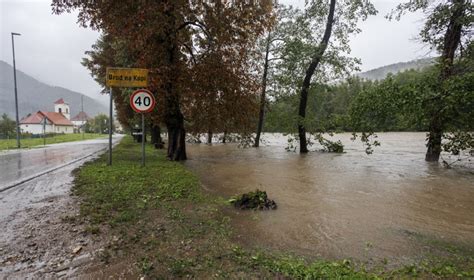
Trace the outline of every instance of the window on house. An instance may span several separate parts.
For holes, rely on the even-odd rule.
[[[60,108],[58,109],[59,113],[62,113],[62,108]]]
[[[68,108],[66,108],[66,112],[68,115]]]

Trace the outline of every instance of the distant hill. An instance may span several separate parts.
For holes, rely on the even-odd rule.
[[[54,107],[53,103],[61,97],[70,105],[71,114],[71,118],[80,112],[81,108],[81,97],[83,94],[66,89],[61,87],[51,86],[43,83],[22,72],[17,69],[18,100],[19,104],[19,113],[20,119],[30,113],[40,110],[53,111]],[[7,113],[13,120],[15,115],[14,89],[13,80],[13,67],[4,61],[0,61],[0,114]],[[100,113],[108,113],[108,108],[96,100],[84,95],[84,110],[91,118]]]
[[[412,60],[412,61],[396,63],[397,64],[392,64],[370,70],[369,71],[356,74],[356,76],[370,80],[382,80],[390,73],[394,74],[411,69],[417,69],[415,70],[421,69],[434,64],[436,59],[437,58],[423,58],[425,59]]]

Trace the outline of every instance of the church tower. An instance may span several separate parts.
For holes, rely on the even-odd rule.
[[[60,113],[69,120],[70,120],[70,108],[68,104],[64,102],[63,98],[61,98],[54,102],[54,110],[56,113]]]

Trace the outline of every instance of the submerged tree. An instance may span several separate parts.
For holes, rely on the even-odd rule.
[[[298,131],[298,136],[300,143],[300,153],[308,153],[308,141],[306,137],[307,132],[314,133],[322,133],[321,127],[311,127],[306,115],[308,96],[311,87],[317,84],[324,84],[331,80],[339,79],[348,76],[351,71],[355,69],[360,62],[357,58],[349,58],[346,54],[350,53],[349,40],[349,35],[361,32],[357,26],[358,20],[365,20],[368,16],[376,13],[375,7],[367,0],[359,1],[347,0],[338,2],[334,0],[314,0],[308,2],[304,12],[298,14],[293,21],[291,36],[286,38],[282,52],[283,59],[277,63],[279,69],[277,74],[278,88],[285,95],[300,95],[297,116],[295,120]]]
[[[215,1],[217,2],[176,0],[170,1],[109,1],[52,1],[53,12],[57,14],[79,9],[78,21],[82,25],[97,29],[112,37],[114,42],[124,44],[122,48],[130,63],[126,67],[138,67],[150,69],[151,88],[157,98],[163,101],[163,120],[168,130],[168,158],[172,160],[186,160],[185,137],[185,123],[183,97],[193,92],[193,63],[199,63],[199,57],[203,57],[209,52],[214,52],[216,48],[208,47],[215,43],[220,44],[215,38],[226,39],[227,44],[221,44],[226,49],[232,52],[238,58],[238,48],[233,48],[237,42],[242,45],[255,39],[271,23],[272,1]],[[96,67],[103,68],[117,65],[105,65],[96,60]],[[224,62],[231,64],[241,60],[229,60]],[[211,12],[219,9],[219,13]],[[225,93],[232,95],[233,91]]]
[[[435,104],[428,105],[433,99],[438,97],[440,91],[449,92],[449,96],[443,97],[442,110],[444,132],[440,149],[458,156],[462,150],[472,151],[474,147],[474,112],[471,108],[474,108],[474,44],[471,42],[464,52],[463,56],[453,64],[453,76],[445,81],[440,81],[440,66],[435,65],[419,71],[412,70],[392,75],[381,81],[375,83],[358,94],[352,103],[350,113],[351,126],[356,130],[364,133],[364,141],[369,143],[369,138],[376,131],[392,130],[398,127],[403,127],[421,131],[425,131],[431,127],[434,108]]]
[[[309,89],[312,77],[317,67],[318,67],[327,48],[332,31],[334,21],[334,17],[336,2],[336,0],[331,0],[330,3],[327,21],[326,26],[323,37],[312,58],[305,75],[301,89],[300,97],[300,101],[298,113],[300,119],[304,121],[306,114],[306,109]],[[300,142],[300,153],[307,153],[308,151],[307,147],[306,130],[304,125],[301,121],[298,125],[298,130]]]
[[[426,161],[438,161],[442,150],[442,143],[443,135],[449,127],[449,123],[456,118],[457,110],[451,107],[453,100],[459,92],[453,87],[458,75],[465,75],[459,71],[455,71],[455,62],[457,57],[459,58],[463,56],[463,49],[467,46],[472,46],[472,36],[474,28],[474,7],[471,0],[456,0],[440,1],[418,0],[410,0],[409,2],[398,5],[388,18],[396,17],[398,20],[402,14],[408,11],[410,12],[421,10],[428,16],[420,35],[422,41],[429,44],[432,48],[441,54],[438,60],[436,84],[433,87],[433,91],[423,99],[423,109],[427,112],[429,124],[429,129],[427,145],[427,150],[425,158]],[[470,95],[472,96],[473,92],[471,87]]]
[[[278,71],[277,63],[283,59],[283,51],[285,43],[289,41],[291,36],[294,36],[294,21],[299,16],[301,16],[300,11],[289,6],[279,5],[276,14],[276,24],[262,36],[258,42],[257,45],[263,61],[257,60],[262,64],[259,70],[261,74],[260,96],[258,120],[256,134],[254,143],[254,147],[259,147],[261,135],[263,129],[265,114],[267,107],[267,96],[271,88],[275,83],[275,75],[272,74]]]

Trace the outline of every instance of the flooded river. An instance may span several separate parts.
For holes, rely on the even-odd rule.
[[[462,248],[472,255],[474,248],[474,173],[472,167],[447,169],[440,165],[424,162],[425,133],[384,133],[378,135],[383,146],[377,147],[373,155],[366,155],[362,143],[349,141],[350,134],[340,134],[333,138],[342,140],[346,153],[340,154],[313,152],[306,155],[285,151],[286,137],[279,135],[264,135],[268,143],[259,148],[239,149],[235,144],[189,145],[189,160],[186,164],[199,175],[204,186],[209,192],[228,197],[257,189],[266,190],[269,196],[277,202],[279,210],[258,212],[250,211],[233,211],[233,222],[240,241],[249,245],[324,258],[352,258],[362,260],[386,258],[398,262],[416,260],[444,246]]]

